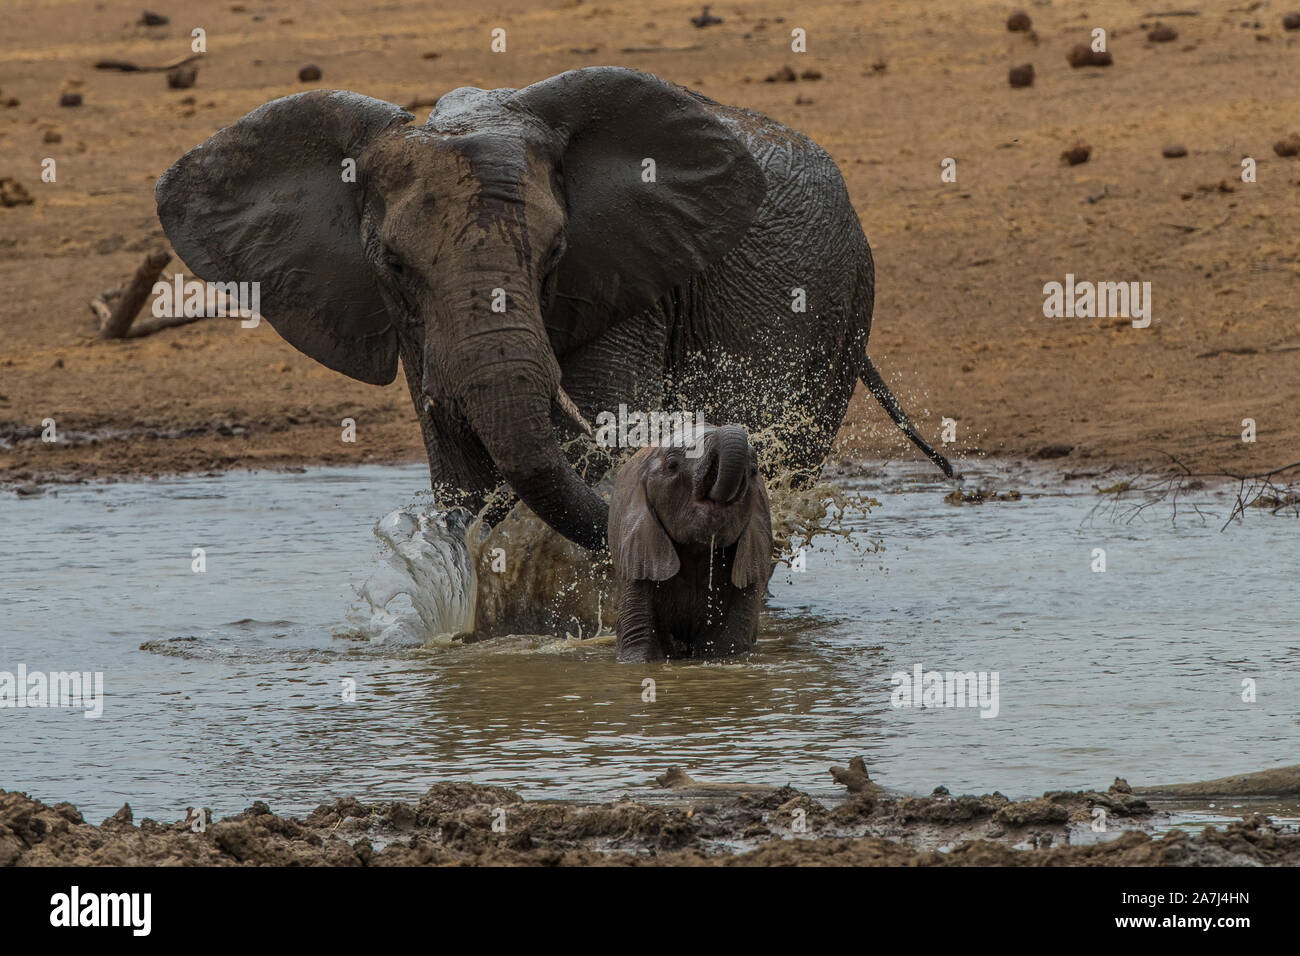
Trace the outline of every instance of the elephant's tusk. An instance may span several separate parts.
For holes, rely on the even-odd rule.
[[[559,407],[580,430],[589,437],[594,437],[594,430],[573,401],[567,394],[561,386],[557,386],[555,400]]]

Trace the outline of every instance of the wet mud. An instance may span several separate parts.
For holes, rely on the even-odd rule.
[[[209,810],[194,808],[179,822],[135,821],[129,804],[96,826],[68,802],[51,806],[21,793],[0,791],[0,865],[158,866],[695,865],[1089,866],[1300,866],[1300,828],[1248,809],[1239,820],[1192,833],[1180,828],[1161,829],[1170,815],[1118,778],[1105,791],[1050,791],[1035,799],[1012,801],[1000,793],[953,796],[940,786],[929,797],[892,793],[873,784],[859,758],[831,773],[848,791],[846,799],[831,806],[793,788],[699,781],[675,767],[635,795],[596,805],[526,800],[512,789],[459,782],[436,783],[416,804],[392,802],[368,804],[353,796],[323,804],[301,819],[277,815],[262,801],[235,815],[212,821]],[[1255,775],[1254,795],[1272,778],[1293,786],[1300,766]]]

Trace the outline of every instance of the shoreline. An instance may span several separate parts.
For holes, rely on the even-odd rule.
[[[1116,507],[1146,507],[1142,502],[1187,501],[1194,492],[1221,496],[1237,485],[1243,504],[1233,510],[1234,517],[1247,511],[1272,508],[1275,513],[1300,517],[1300,468],[1291,469],[1266,483],[1255,476],[1239,476],[1226,473],[1182,475],[1167,462],[1163,470],[1146,463],[1120,460],[1097,461],[1091,468],[1080,463],[1064,468],[1059,461],[1010,456],[984,457],[974,461],[955,460],[956,478],[948,479],[929,467],[929,462],[897,458],[848,459],[832,455],[823,466],[821,481],[846,491],[864,483],[900,484],[919,482],[947,492],[942,501],[952,506],[1006,503],[1043,494],[1092,497],[1100,504],[1109,501]],[[312,469],[421,467],[422,473],[427,461],[422,453],[370,454],[344,461],[333,455],[311,457],[232,455],[189,464],[177,461],[158,467],[106,467],[100,457],[57,471],[38,471],[0,465],[0,493],[33,498],[67,487],[220,477],[232,474],[302,474]],[[1295,474],[1296,481],[1287,482],[1288,474]]]
[[[113,483],[152,479],[218,475],[233,472],[301,472],[311,468],[426,465],[425,451],[393,448],[355,454],[341,454],[331,449],[300,452],[246,445],[241,448],[206,440],[149,449],[154,454],[111,454],[115,451],[129,451],[116,437],[81,438],[41,452],[34,449],[44,443],[28,437],[12,441],[12,423],[0,422],[0,455],[13,455],[14,461],[0,461],[0,490],[23,484],[64,485],[98,482]],[[1045,481],[1070,481],[1105,475],[1158,475],[1176,472],[1169,458],[1162,463],[1150,458],[1111,456],[1067,463],[1059,456],[1048,454],[982,454],[977,458],[953,456],[955,478],[945,478],[924,459],[876,455],[854,456],[832,452],[823,464],[822,477],[828,481],[858,478],[866,469],[912,468],[920,478],[932,473],[933,484],[955,485],[999,467],[1032,469]],[[1208,483],[1238,480],[1234,473],[1226,471],[1191,475]],[[39,455],[58,456],[57,467],[42,467],[35,463]],[[198,430],[221,434],[221,426]],[[150,435],[144,441],[167,441]],[[1300,475],[1300,463],[1292,467]]]

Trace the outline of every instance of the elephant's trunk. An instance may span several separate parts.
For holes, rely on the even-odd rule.
[[[737,426],[725,426],[716,430],[711,437],[710,446],[706,453],[709,457],[703,472],[707,481],[706,494],[708,499],[720,504],[726,504],[736,499],[742,490],[748,463],[750,447],[746,430]]]
[[[608,506],[578,475],[564,457],[552,429],[551,410],[560,392],[560,370],[538,316],[510,321],[499,315],[476,315],[469,324],[475,331],[465,336],[449,350],[448,359],[458,404],[504,478],[518,495],[543,521],[566,537],[588,549],[599,550],[605,548]],[[515,315],[533,311],[522,307]]]

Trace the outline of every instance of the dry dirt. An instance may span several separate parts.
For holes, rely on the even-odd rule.
[[[878,297],[871,351],[896,391],[932,437],[943,415],[958,420],[957,454],[1031,457],[1054,445],[1064,468],[1159,462],[1174,453],[1196,471],[1263,471],[1300,458],[1300,328],[1296,300],[1300,159],[1276,156],[1272,146],[1300,128],[1300,31],[1283,31],[1281,7],[1226,0],[1199,3],[1200,16],[1168,18],[1175,42],[1149,43],[1141,5],[1118,0],[1028,5],[1033,33],[1006,31],[1012,4],[959,0],[712,4],[723,24],[695,29],[696,2],[400,0],[378,7],[338,2],[166,2],[167,27],[140,26],[138,1],[8,0],[0,14],[0,174],[24,185],[33,203],[0,207],[0,482],[255,466],[420,459],[420,436],[403,380],[383,389],[352,382],[295,352],[265,325],[253,332],[218,318],[133,341],[100,343],[87,300],[130,276],[159,232],[151,193],[158,175],[186,150],[267,100],[314,86],[355,90],[406,105],[462,85],[521,86],[574,66],[628,64],[765,113],[809,133],[837,159],[877,257]],[[1150,281],[1158,323],[1140,330],[1121,320],[1043,318],[1043,285],[1069,274],[1095,281]],[[842,458],[917,456],[860,388],[836,449]],[[95,71],[101,57],[160,64],[189,52],[191,28],[205,28],[208,48],[193,89],[169,90],[162,74]],[[1066,54],[1096,26],[1108,29],[1112,66],[1071,69]],[[1008,69],[1032,62],[1034,85],[1013,90]],[[40,422],[55,418],[63,443],[40,442]],[[1068,166],[1060,155],[1080,143],[1090,147],[1088,161]],[[489,31],[506,27],[509,52],[491,54]],[[1258,161],[1258,183],[1240,181],[1242,156]],[[791,53],[790,30],[807,29],[808,53]],[[785,67],[821,78],[763,82]],[[299,82],[298,69],[311,62],[324,72],[318,83]],[[339,441],[343,417],[358,423],[356,444]],[[1258,422],[1258,443],[1239,440],[1245,417]],[[957,183],[939,181],[944,158],[957,160]],[[42,159],[56,159],[57,182],[41,182]],[[82,106],[60,107],[61,92],[81,93]],[[1163,158],[1178,143],[1188,155]]]
[[[414,805],[397,802],[367,805],[352,797],[319,806],[304,819],[280,817],[262,802],[215,823],[207,810],[191,809],[188,820],[165,824],[144,818],[137,826],[128,804],[97,827],[86,822],[72,804],[46,805],[21,793],[0,791],[0,866],[96,865],[199,866],[627,865],[1158,866],[1300,865],[1300,833],[1259,813],[1245,813],[1241,822],[1192,834],[1180,828],[1154,835],[1160,813],[1120,779],[1104,792],[1050,792],[1037,799],[1013,803],[1001,794],[953,797],[941,788],[928,798],[893,794],[874,786],[856,758],[849,770],[835,768],[836,778],[852,787],[848,799],[831,808],[792,788],[700,784],[673,770],[658,780],[662,791],[652,803],[627,797],[612,803],[586,805],[524,801],[514,790],[463,783],[437,783]],[[1098,806],[1106,812],[1109,830],[1103,839],[1088,839]]]

